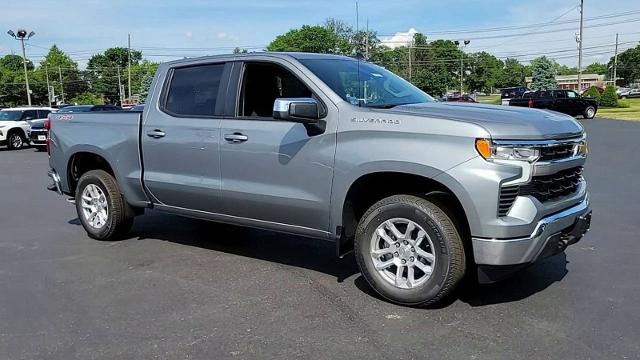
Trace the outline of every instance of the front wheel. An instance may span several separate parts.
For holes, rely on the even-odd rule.
[[[132,226],[134,215],[133,211],[124,199],[121,193],[116,181],[112,175],[102,170],[93,170],[84,174],[80,179],[77,186],[75,198],[77,214],[82,224],[88,235],[92,238],[100,240],[113,240],[125,234]]]
[[[7,143],[7,147],[11,150],[18,149],[22,148],[25,142],[23,138],[19,133],[20,132],[14,132],[9,135],[9,137]]]
[[[590,106],[584,110],[583,115],[585,119],[593,119],[596,113],[596,109],[594,107]]]
[[[435,303],[452,293],[465,274],[465,255],[462,240],[453,222],[443,210],[432,202],[419,197],[407,195],[396,195],[384,199],[373,205],[361,218],[356,232],[355,245],[357,263],[364,277],[372,288],[383,297],[395,303],[413,306],[427,306]]]

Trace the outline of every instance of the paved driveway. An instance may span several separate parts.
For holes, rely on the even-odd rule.
[[[137,219],[130,239],[119,242],[97,242],[86,237],[70,204],[46,190],[47,155],[31,149],[0,152],[0,359],[186,359],[266,358],[355,359],[451,358],[456,359],[588,359],[640,358],[640,123],[594,120],[586,122],[591,152],[587,170],[594,212],[592,232],[565,253],[543,261],[505,282],[461,291],[459,298],[437,309],[412,309],[389,304],[373,295],[355,268],[353,258],[335,259],[333,243],[213,224],[151,212]]]

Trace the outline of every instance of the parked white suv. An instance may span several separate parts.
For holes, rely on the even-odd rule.
[[[0,145],[5,145],[10,149],[18,149],[29,143],[29,131],[31,126],[31,122],[46,119],[49,113],[56,110],[48,107],[18,107],[16,108],[8,108],[0,110]]]

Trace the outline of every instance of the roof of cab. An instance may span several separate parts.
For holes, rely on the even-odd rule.
[[[346,60],[351,60],[355,61],[357,59],[341,55],[295,52],[252,52],[248,53],[214,55],[199,57],[179,59],[164,64],[171,65],[185,63],[189,63],[195,61],[201,61],[209,59],[214,60],[239,60],[245,58],[250,58],[258,56],[265,56],[279,58],[292,58],[297,60],[312,59],[337,60],[337,59]]]

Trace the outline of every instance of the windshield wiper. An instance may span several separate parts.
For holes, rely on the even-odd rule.
[[[389,109],[393,108],[397,106],[407,105],[411,103],[400,103],[398,104],[387,104],[371,105],[363,106],[368,108],[383,109]]]

